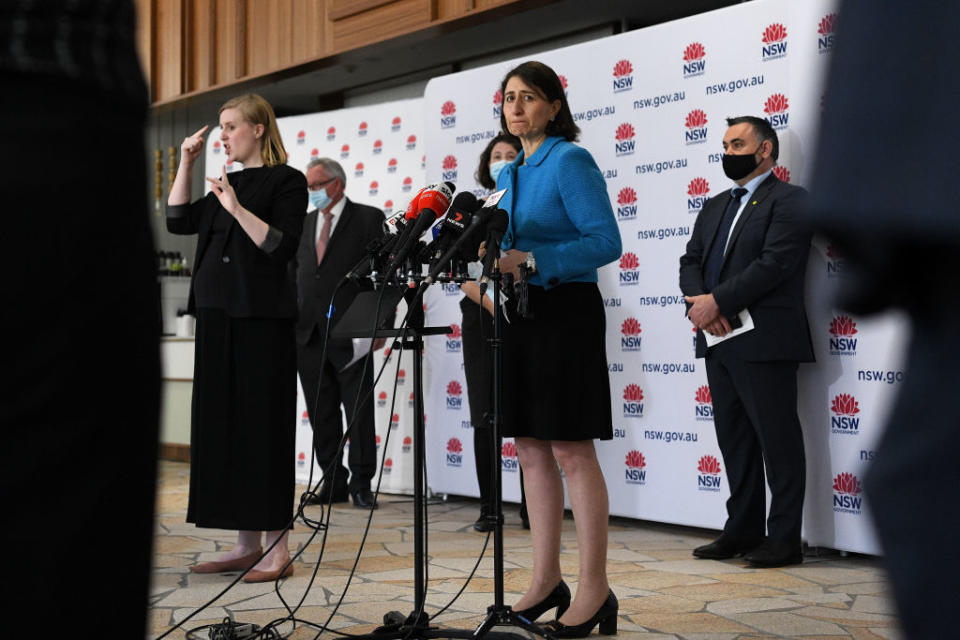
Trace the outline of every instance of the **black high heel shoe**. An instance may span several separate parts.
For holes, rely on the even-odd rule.
[[[554,638],[584,638],[588,636],[595,626],[599,625],[599,634],[604,635],[616,635],[617,631],[618,601],[611,589],[608,596],[595,615],[581,624],[569,626],[555,620],[543,624],[542,628]]]
[[[568,609],[571,599],[571,593],[567,584],[561,579],[557,586],[539,603],[526,609],[514,611],[517,615],[521,616],[530,622],[534,622],[537,618],[547,611],[555,607],[557,608],[557,612],[556,617],[560,617]]]

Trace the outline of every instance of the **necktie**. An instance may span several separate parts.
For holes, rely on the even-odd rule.
[[[718,283],[726,245],[733,221],[740,206],[741,200],[747,190],[743,188],[736,188],[731,191],[731,199],[724,212],[703,269],[704,286],[710,292]]]
[[[325,251],[329,241],[331,229],[331,223],[333,215],[332,212],[323,213],[324,221],[316,246],[317,264],[321,264]]]

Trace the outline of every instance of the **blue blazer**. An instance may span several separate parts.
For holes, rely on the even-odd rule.
[[[525,163],[522,152],[512,164],[503,169],[497,180],[498,189],[508,189],[498,205],[509,213],[510,224],[502,243],[502,248],[533,252],[537,269],[530,282],[548,289],[565,282],[598,282],[598,268],[619,258],[622,251],[620,233],[601,171],[588,151],[560,137],[548,137]]]

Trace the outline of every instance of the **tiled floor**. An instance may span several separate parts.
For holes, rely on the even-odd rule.
[[[749,568],[741,560],[713,561],[692,559],[690,549],[713,538],[712,532],[620,519],[611,525],[608,570],[611,584],[620,601],[619,638],[709,640],[782,638],[874,640],[900,638],[884,575],[876,558],[828,556],[806,558],[803,566],[762,570]],[[367,513],[347,504],[335,505],[323,559],[312,588],[307,589],[320,552],[320,537],[308,544],[311,532],[300,522],[291,534],[292,548],[308,547],[295,564],[295,575],[281,583],[280,593],[291,607],[302,601],[297,618],[343,632],[355,633],[373,630],[387,611],[413,612],[413,508],[407,496],[381,496],[355,576],[343,594],[367,521]],[[181,463],[162,462],[158,490],[155,565],[148,629],[154,639],[224,589],[236,575],[193,575],[188,565],[212,558],[235,542],[235,532],[196,528],[185,523],[189,466]],[[471,526],[478,513],[477,501],[465,499],[430,506],[428,613],[433,614],[458,592],[483,546],[487,535],[474,532]],[[272,584],[239,584],[184,625],[187,630],[231,616],[235,621],[262,625],[287,614]],[[473,630],[493,601],[492,540],[477,573],[461,597],[434,621],[442,627]],[[505,507],[505,603],[516,602],[529,577],[532,558],[528,532],[521,529],[515,505]],[[572,519],[564,522],[562,565],[573,590],[578,557]],[[315,638],[318,629],[300,625],[289,638]],[[185,631],[177,628],[168,638],[185,638]],[[309,507],[308,514],[319,518],[320,507]],[[289,622],[279,629],[287,635],[293,628]],[[334,607],[343,593],[342,603],[334,615]]]

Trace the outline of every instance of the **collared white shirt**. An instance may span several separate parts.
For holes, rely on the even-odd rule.
[[[337,203],[333,205],[330,211],[333,215],[331,219],[330,236],[332,237],[335,228],[340,218],[346,202],[346,197],[344,194]],[[322,211],[317,210],[318,214],[315,232],[314,245],[318,244],[324,223],[324,215]]]
[[[729,247],[729,243],[732,232],[735,228],[740,216],[756,189],[772,172],[772,167],[770,170],[752,179],[742,186],[735,184],[734,188],[743,188],[747,190],[745,194],[741,197],[741,204],[734,218],[730,228],[724,249],[724,254]]]

